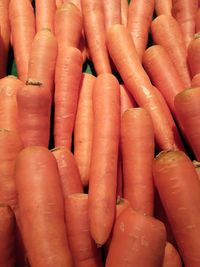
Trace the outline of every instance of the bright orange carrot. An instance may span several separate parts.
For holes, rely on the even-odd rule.
[[[107,50],[105,40],[105,30],[104,21],[103,2],[98,0],[81,0],[82,7],[83,19],[84,29],[88,46],[90,54],[92,60],[97,74],[106,73],[111,72],[111,70],[108,53]]]
[[[128,14],[128,0],[121,0],[121,21],[122,25],[127,26]]]
[[[162,14],[171,15],[172,13],[172,0],[155,0],[155,11],[157,15],[158,16]]]
[[[71,250],[74,263],[75,267],[102,267],[103,265],[100,253],[100,249],[98,249],[94,241],[91,236],[89,231],[88,210],[88,194],[71,194],[66,198],[65,203],[65,217],[67,230],[68,234],[69,246]]]
[[[186,47],[188,47],[189,44],[193,38],[193,36],[195,32],[195,18],[198,8],[198,0],[172,0],[172,13],[175,18],[179,24],[182,32]]]
[[[17,5],[15,0],[10,0],[9,10],[9,14],[11,29],[12,38],[14,53],[15,58],[16,62],[19,79],[25,82],[27,78],[28,66],[32,42],[35,34],[35,22],[34,11],[31,2],[28,0],[18,0]]]
[[[187,56],[187,52],[182,33],[178,23],[172,16],[168,15],[161,15],[156,18],[153,21],[151,25],[151,30],[154,42],[157,44],[161,45],[165,48],[173,63],[179,75],[179,76],[183,83],[185,88],[190,87],[191,83],[190,75],[186,60]]]
[[[54,18],[56,10],[56,5],[55,0],[47,0],[49,1],[43,0],[35,0],[36,16],[36,30],[37,32],[45,28],[47,28],[51,30],[51,32],[54,32]]]
[[[200,233],[200,183],[194,167],[192,163],[183,151],[166,151],[159,154],[155,160],[153,166],[153,173],[154,181],[159,193],[163,205],[172,228],[179,250],[184,262],[185,266],[199,266],[200,262],[200,250],[199,252],[200,241],[198,237]]]
[[[199,7],[196,14],[195,19],[195,31],[196,33],[200,32],[200,5]]]
[[[180,256],[178,252],[175,248],[171,243],[167,242],[165,247],[165,251],[163,263],[162,267],[182,267],[182,264]]]
[[[103,3],[104,16],[105,30],[106,30],[111,26],[115,24],[120,24],[121,22],[121,0],[110,0],[108,1],[104,0],[102,1]]]
[[[168,120],[165,116],[163,109],[152,85],[147,75],[142,66],[136,51],[130,34],[124,26],[120,25],[115,25],[110,28],[107,37],[107,43],[110,54],[123,80],[126,87],[131,93],[139,106],[144,107],[148,111],[151,116],[153,122],[155,135],[157,144],[160,149],[171,149],[177,147],[174,136],[173,130],[170,126]],[[123,42],[119,42],[119,39],[123,39]]]
[[[192,79],[191,86],[194,87],[200,87],[200,73],[196,74]]]
[[[20,228],[27,252],[28,257],[31,267],[58,266],[73,266],[71,255],[68,245],[67,236],[64,218],[64,205],[57,166],[55,158],[49,150],[43,147],[33,146],[25,149],[19,153],[16,163],[16,182],[18,195],[18,199],[20,222]]]
[[[154,0],[147,0],[149,1],[144,0],[136,1],[132,0],[129,5],[128,14],[128,18],[127,27],[131,35],[137,52],[140,59],[142,60],[142,57],[147,45],[148,39],[148,35],[152,19],[154,8]]]
[[[61,182],[62,189],[64,198],[66,198],[71,194],[78,193],[82,193],[83,191],[80,175],[75,159],[72,153],[67,149],[63,147],[59,147],[52,150],[51,150],[53,154],[56,159]]]
[[[82,184],[85,186],[87,186],[89,182],[89,176],[91,156],[92,145],[93,127],[93,100],[92,102],[93,89],[95,81],[95,76],[85,73],[84,72],[82,79],[77,110],[74,131],[74,154],[80,173]]]
[[[39,145],[43,146],[48,147],[49,142],[50,130],[50,120],[51,102],[51,98],[50,93],[45,87],[41,86],[39,82],[35,81],[34,83],[25,85],[22,89],[18,91],[17,96],[18,107],[19,117],[19,129],[20,133],[23,143],[24,147],[34,145]]]
[[[119,85],[117,79],[111,74],[106,73],[98,76],[95,83],[93,95],[94,124],[91,161],[89,187],[89,211],[90,231],[93,238],[98,245],[103,245],[108,238],[111,232],[115,214],[116,193],[117,185],[117,171],[118,149],[119,138],[120,120],[120,98]]]
[[[70,149],[71,147],[71,142],[72,134],[74,127],[75,119],[77,108],[79,92],[79,88],[82,75],[82,57],[81,53],[77,48],[71,47],[66,47],[62,46],[59,50],[56,66],[55,79],[55,90],[54,103],[55,107],[54,122],[54,137],[55,147],[62,146],[66,147]]]
[[[195,34],[193,39],[191,41],[188,47],[188,61],[192,77],[194,77],[196,74],[200,73],[200,64],[199,60],[200,52],[200,33],[196,33],[198,34]]]
[[[113,234],[108,254],[106,261],[106,267],[127,267],[131,266],[150,267],[160,267],[162,264],[164,253],[166,237],[165,226],[159,221],[150,216],[146,216],[127,207],[119,216],[116,220],[114,227]]]

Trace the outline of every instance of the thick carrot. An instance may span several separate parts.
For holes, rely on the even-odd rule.
[[[159,100],[151,83],[147,75],[142,66],[136,51],[130,34],[124,26],[120,25],[114,25],[109,29],[107,36],[107,43],[110,54],[123,80],[126,87],[131,93],[138,104],[140,106],[144,108],[148,111],[151,116],[153,122],[155,135],[157,144],[159,148],[164,149],[171,149],[177,146],[174,137],[173,130],[170,126],[167,118],[166,118]],[[123,42],[119,42],[119,39],[123,39]]]
[[[162,264],[164,253],[166,237],[165,226],[159,221],[150,216],[146,216],[141,213],[135,211],[130,208],[126,208],[119,216],[116,220],[114,227],[113,234],[111,242],[110,247],[106,261],[106,267],[127,267],[131,266],[150,267],[160,267]]]
[[[104,16],[105,30],[109,29],[109,27],[115,24],[120,24],[121,22],[121,0],[108,0],[110,1],[102,0],[103,4]]]
[[[94,241],[91,236],[89,231],[88,210],[88,194],[73,194],[68,196],[65,201],[65,217],[67,230],[68,234],[69,246],[71,250],[74,263],[75,267],[102,267],[103,265],[100,253],[100,249],[98,249]]]
[[[137,52],[140,59],[141,61],[144,52],[146,48],[148,40],[148,35],[152,19],[154,8],[154,0],[142,0],[138,1],[132,0],[129,5],[128,14],[128,18],[127,27],[131,35]]]
[[[137,105],[134,99],[133,98],[133,97],[124,85],[120,85],[120,96],[121,112],[121,117],[125,111],[130,108],[134,107],[138,106]]]
[[[89,187],[89,211],[90,231],[93,238],[98,245],[103,245],[107,240],[112,229],[115,213],[116,192],[117,186],[117,171],[118,151],[120,120],[120,98],[119,85],[117,79],[111,74],[106,73],[98,76],[95,83],[93,95],[94,124],[91,161]]]
[[[172,0],[155,0],[155,11],[157,16],[161,15],[162,14],[171,15],[172,13]]]
[[[28,257],[31,267],[53,267],[57,266],[62,267],[69,266],[73,266],[70,250],[69,250],[66,230],[64,218],[64,204],[56,161],[52,153],[43,147],[34,146],[26,148],[21,152],[19,154],[16,161],[16,182],[18,195],[18,199],[20,222],[20,228],[27,252]]]
[[[69,150],[63,147],[59,147],[52,150],[51,150],[53,154],[56,159],[61,182],[62,189],[64,198],[66,198],[71,194],[78,193],[82,193],[83,189],[81,181],[80,174],[73,155]]]
[[[185,88],[189,87],[191,84],[191,82],[189,70],[187,64],[187,52],[182,33],[178,23],[172,16],[168,15],[161,15],[154,19],[151,25],[151,30],[154,42],[157,44],[161,45],[165,48],[173,63],[177,71],[179,76],[183,83]]]
[[[196,33],[200,32],[200,5],[199,7],[196,14],[195,19],[195,31]]]
[[[89,176],[91,156],[92,145],[93,127],[93,100],[92,102],[93,89],[95,81],[95,76],[85,73],[84,73],[82,77],[82,82],[81,82],[79,98],[76,116],[74,131],[74,154],[80,173],[82,184],[85,186],[87,186],[89,182]]]
[[[199,161],[200,159],[200,147],[199,143],[200,131],[200,108],[199,104],[200,92],[200,87],[195,87],[197,88],[187,89],[180,93],[175,97],[175,108],[178,120],[183,129],[184,134],[192,148],[197,160]]]
[[[188,61],[192,77],[194,77],[196,74],[200,73],[200,64],[199,60],[200,52],[200,33],[196,33],[198,34],[195,34],[193,39],[191,41],[188,47]]]
[[[200,73],[196,74],[192,79],[191,86],[194,87],[200,87]]]
[[[57,54],[57,42],[55,37],[52,33],[52,32],[47,29],[43,29],[43,30],[38,31],[34,38],[31,49],[30,58],[28,68],[28,81],[39,81],[53,96],[54,84],[55,69]]]
[[[195,18],[198,8],[198,0],[172,0],[172,13],[175,18],[179,24],[182,32],[186,47],[188,47],[189,44],[193,38],[193,36],[195,32]]]
[[[71,47],[66,47],[62,46],[59,50],[56,66],[55,77],[55,88],[54,103],[55,107],[54,122],[54,137],[55,147],[62,146],[66,147],[70,149],[71,147],[71,142],[72,134],[74,127],[75,119],[77,108],[79,92],[79,88],[81,80],[82,74],[82,57],[81,53],[77,48]]]
[[[162,267],[182,267],[182,264],[180,256],[177,250],[176,249],[171,243],[167,242],[165,247],[165,251],[163,263]]]
[[[183,151],[166,151],[159,154],[155,160],[153,166],[153,173],[154,181],[159,193],[163,205],[172,228],[179,250],[184,262],[185,266],[197,267],[200,263],[200,250],[199,252],[200,241],[198,237],[200,232],[200,183],[194,167],[192,163]]]
[[[35,22],[34,11],[31,2],[28,0],[19,0],[16,5],[16,0],[10,0],[9,11],[9,16],[11,28],[12,40],[14,52],[17,68],[19,79],[25,82],[27,78],[28,66],[32,42],[35,34]]]
[[[111,72],[111,70],[108,53],[106,46],[105,39],[105,30],[104,21],[103,2],[98,0],[81,0],[82,7],[83,19],[84,29],[88,46],[90,54],[92,60],[97,74],[106,73]]]
[[[15,221],[14,214],[11,210],[9,206],[2,204],[0,204],[0,252],[1,250],[0,257],[0,266],[5,267],[15,267],[16,262],[15,245]]]
[[[37,32],[45,28],[47,28],[51,30],[51,32],[54,32],[54,18],[56,10],[56,5],[55,0],[47,0],[49,1],[43,0],[35,0],[36,18],[36,30]]]
[[[121,21],[122,25],[127,26],[128,14],[128,0],[121,0]]]
[[[24,146],[24,147],[32,145],[39,145],[48,147],[49,142],[50,130],[50,120],[51,102],[51,98],[50,93],[45,87],[41,86],[39,82],[35,81],[35,83],[25,85],[22,89],[18,91],[17,96],[18,107],[19,117],[19,130]]]

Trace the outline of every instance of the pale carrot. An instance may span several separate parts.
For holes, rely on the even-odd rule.
[[[122,25],[127,26],[128,14],[128,0],[121,0],[121,21]]]
[[[165,247],[165,251],[163,263],[162,267],[182,267],[182,264],[180,256],[177,250],[176,249],[171,243],[167,242]]]
[[[160,14],[172,15],[172,0],[155,0],[155,11],[157,16],[162,15]]]
[[[121,22],[121,0],[110,0],[108,1],[104,0],[101,2],[103,2],[104,20],[105,26],[105,30],[109,29],[109,27],[115,24],[120,24]]]

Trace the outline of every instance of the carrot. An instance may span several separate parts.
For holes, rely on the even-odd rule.
[[[164,259],[162,267],[182,267],[182,264],[180,256],[178,252],[173,245],[168,242],[167,241],[165,248],[165,252]]]
[[[184,85],[177,72],[174,65],[171,60],[165,49],[162,46],[158,45],[153,45],[146,50],[143,56],[143,63],[144,67],[148,74],[152,82],[157,88],[161,93],[165,99],[173,115],[175,115],[174,100],[175,96],[179,93],[184,90]]]
[[[173,134],[173,130],[170,126],[167,118],[166,118],[159,100],[151,83],[146,73],[143,68],[139,59],[136,51],[133,44],[131,36],[127,29],[121,25],[114,25],[109,29],[107,36],[107,45],[111,56],[123,80],[126,87],[131,93],[138,104],[140,106],[144,108],[148,111],[151,116],[153,123],[157,146],[161,149],[170,149],[176,146]],[[123,39],[123,42],[119,42],[118,39]]]
[[[57,9],[62,5],[63,1],[64,0],[55,0],[56,5]]]
[[[82,7],[83,19],[84,29],[88,46],[90,54],[92,60],[97,74],[111,72],[111,70],[108,53],[106,46],[105,39],[104,15],[103,8],[103,2],[98,0],[81,0]]]
[[[80,173],[82,184],[85,186],[87,186],[89,182],[89,176],[91,156],[92,145],[93,127],[93,104],[92,99],[93,89],[95,81],[95,76],[85,73],[84,73],[82,77],[82,82],[81,82],[79,98],[76,116],[74,131],[74,154]]]
[[[191,83],[191,81],[189,71],[186,60],[187,54],[187,52],[182,33],[178,23],[172,16],[168,15],[161,15],[154,19],[151,25],[151,30],[154,42],[157,44],[161,45],[165,48],[175,67],[177,71],[179,76],[183,83],[185,88],[189,87]]]
[[[68,244],[64,218],[64,206],[56,161],[52,153],[43,147],[34,146],[30,146],[19,153],[16,162],[16,182],[18,195],[18,199],[20,222],[20,228],[27,252],[28,257],[31,267],[56,266],[73,266],[70,251],[68,247]]]
[[[63,147],[59,147],[52,150],[51,150],[53,154],[56,159],[61,182],[62,189],[64,198],[66,198],[71,194],[77,193],[81,193],[83,192],[83,188],[81,183],[80,174],[73,155],[69,150]]]
[[[200,73],[200,64],[198,59],[200,55],[200,33],[197,33],[191,41],[188,47],[188,61],[192,77],[194,77],[196,74]]]
[[[55,35],[57,39],[58,45],[59,47],[65,45],[65,46],[69,46],[78,47],[81,36],[82,28],[82,16],[80,11],[77,6],[70,2],[61,5],[57,10],[55,14]]]
[[[196,74],[195,76],[193,76],[191,84],[191,87],[199,87],[200,85],[200,73]]]
[[[104,16],[105,30],[109,29],[109,27],[115,24],[120,24],[121,22],[121,0],[108,0],[110,1],[102,0],[103,4]]]
[[[77,6],[78,7],[80,11],[82,11],[81,2],[81,0],[63,0],[63,3],[66,3],[70,2]]]
[[[198,0],[172,0],[172,13],[175,18],[179,24],[182,32],[186,47],[188,47],[189,44],[193,38],[193,36],[195,32],[195,18],[198,8]]]
[[[197,88],[187,89],[180,93],[175,97],[175,108],[178,119],[179,122],[183,129],[185,135],[189,143],[190,144],[195,155],[197,160],[200,160],[200,148],[199,144],[200,128],[199,119],[200,121],[200,113],[199,100],[198,100],[200,96],[200,87],[195,87]]]
[[[200,162],[199,162],[195,160],[194,159],[193,164],[194,166],[199,179],[200,181]]]
[[[137,106],[135,105],[137,105],[135,101],[130,93],[124,85],[120,85],[120,95],[121,111],[121,117],[125,111],[130,108],[135,107]]]
[[[2,204],[0,204],[0,252],[1,250],[0,257],[0,266],[5,267],[15,267],[16,260],[15,249],[15,222],[14,215],[9,206]]]
[[[111,241],[110,247],[106,261],[106,267],[127,267],[131,266],[150,267],[160,267],[163,260],[166,236],[164,225],[159,221],[150,216],[146,216],[131,209],[132,208],[126,208],[119,216],[116,220],[114,227],[112,240]]]
[[[42,86],[41,86],[39,82],[35,81],[34,83],[25,85],[22,89],[18,91],[17,96],[18,107],[19,115],[19,129],[20,133],[23,143],[24,147],[34,145],[40,145],[48,147],[49,142],[50,128],[50,121],[51,99],[50,94],[48,90]]]
[[[200,260],[200,252],[199,250],[200,242],[198,237],[200,232],[200,184],[194,167],[192,163],[183,151],[166,151],[159,154],[155,160],[153,166],[153,173],[154,181],[159,193],[163,205],[172,228],[179,250],[184,262],[185,266],[199,266]]]
[[[200,32],[200,4],[196,14],[195,19],[195,31],[196,33]]]
[[[160,14],[172,15],[172,0],[155,0],[155,11],[157,16],[162,15]]]
[[[121,0],[121,21],[122,25],[127,26],[128,12],[128,0]]]
[[[88,210],[88,194],[73,194],[68,196],[65,201],[65,216],[69,242],[69,246],[71,250],[73,259],[75,267],[102,267],[103,265],[100,253],[100,250],[96,246],[94,241],[91,236],[89,231]]]
[[[127,27],[131,35],[137,52],[140,59],[141,61],[144,52],[146,48],[148,40],[148,35],[152,19],[154,8],[154,0],[147,0],[149,1],[144,0],[136,1],[132,0],[129,5],[128,14],[128,18]]]
[[[76,48],[63,46],[59,51],[56,65],[55,78],[55,88],[54,103],[55,107],[54,122],[54,137],[55,147],[62,146],[70,149],[71,145],[71,140],[72,134],[74,127],[76,113],[77,109],[79,92],[79,88],[81,80],[82,70],[82,56],[80,51]]]
[[[108,238],[111,232],[115,214],[116,189],[117,187],[117,171],[118,149],[119,138],[120,118],[120,98],[119,85],[117,79],[112,74],[106,73],[98,76],[95,83],[93,94],[94,125],[93,136],[89,184],[89,211],[90,231],[93,238],[99,246],[104,244]]]
[[[12,38],[14,53],[19,79],[25,82],[27,78],[28,66],[32,42],[35,34],[35,22],[34,11],[31,2],[28,0],[19,0],[16,5],[16,0],[10,0],[9,11],[9,17],[10,21]]]
[[[43,30],[38,31],[34,38],[32,45],[30,56],[30,58],[28,68],[28,81],[39,81],[46,89],[50,91],[51,95],[53,95],[54,85],[55,68],[57,55],[57,42],[55,37],[52,33],[52,32],[47,29],[43,29]]]
[[[45,1],[47,0],[35,0],[36,16],[36,30],[37,32],[45,28],[47,28],[51,30],[51,32],[54,32],[54,17],[56,10],[56,5],[55,0]]]

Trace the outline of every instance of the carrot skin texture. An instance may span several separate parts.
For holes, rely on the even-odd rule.
[[[164,253],[165,244],[166,238],[166,234],[164,225],[159,221],[150,216],[146,216],[141,213],[135,211],[131,208],[127,208],[122,212],[116,220],[114,227],[113,234],[108,254],[106,261],[106,267],[122,267],[136,266],[145,267],[147,266],[152,267],[160,267],[162,264]],[[126,251],[128,247],[130,250]]]
[[[166,151],[159,154],[155,160],[153,166],[153,174],[155,185],[157,188],[163,205],[172,228],[179,250],[184,262],[185,266],[198,267],[200,262],[200,253],[199,248],[200,242],[197,237],[200,231],[200,183],[194,167],[192,163],[183,151]]]
[[[192,77],[193,77],[197,74],[200,73],[200,64],[198,58],[199,60],[200,52],[200,33],[197,33],[191,41],[188,47],[188,61]]]
[[[109,29],[109,27],[115,24],[120,24],[121,22],[121,0],[109,0],[111,1],[102,0],[103,4],[104,16],[105,30]]]
[[[67,149],[63,147],[59,147],[61,148],[56,148],[52,150],[52,152],[57,162],[61,183],[64,199],[68,197],[70,194],[81,193],[83,192],[83,188],[82,185],[79,171],[74,157],[72,153]]]
[[[172,0],[155,0],[155,11],[157,16],[162,15],[160,14],[172,15]]]
[[[121,24],[125,26],[125,27],[127,26],[128,14],[128,0],[121,0]]]
[[[165,248],[165,253],[162,267],[182,267],[182,264],[180,256],[178,252],[175,248],[171,243],[167,242]]]
[[[77,109],[79,93],[79,88],[81,80],[82,74],[82,63],[83,61],[81,53],[77,48],[71,47],[62,47],[59,51],[56,65],[55,78],[55,88],[54,103],[55,107],[54,122],[54,137],[55,147],[63,146],[69,149],[71,148],[71,140],[75,122],[75,118]]]
[[[89,212],[90,232],[97,245],[103,245],[108,238],[112,228],[115,214],[116,191],[117,185],[117,171],[118,151],[119,139],[120,117],[120,98],[119,85],[117,79],[111,74],[106,73],[100,75],[97,77],[93,91],[93,101],[94,121],[92,149],[89,184]]]
[[[180,78],[184,84],[185,89],[191,85],[191,80],[188,66],[187,65],[187,50],[184,41],[182,33],[178,23],[172,16],[163,14],[154,19],[151,25],[151,31],[154,42],[159,45],[163,46],[166,50],[172,61],[178,73]]]
[[[64,204],[56,161],[51,152],[46,148],[37,146],[33,146],[24,149],[18,156],[16,163],[16,180],[18,196],[20,223],[20,227],[30,263],[32,267],[55,266],[63,267],[66,266],[73,266],[72,263],[71,254],[69,250],[64,219]],[[30,223],[31,225],[31,234],[30,231]]]
[[[28,0],[19,0],[17,6],[15,0],[10,0],[9,11],[9,16],[11,28],[12,40],[14,52],[17,68],[18,75],[20,80],[26,83],[27,78],[28,66],[32,42],[35,35],[35,22],[34,11],[31,2]],[[19,37],[23,41],[19,42]]]
[[[196,33],[200,32],[200,5],[199,7],[196,14],[195,19],[195,33]]]
[[[102,260],[100,256],[100,252],[91,236],[89,231],[88,210],[88,194],[71,194],[66,198],[65,203],[65,217],[67,230],[68,234],[69,246],[71,250],[73,259],[74,259],[74,263],[76,267],[103,267]]]
[[[85,186],[87,186],[89,182],[89,178],[90,166],[92,146],[93,126],[93,100],[92,102],[93,89],[95,81],[95,76],[85,73],[82,76],[82,81],[81,81],[79,98],[76,116],[74,131],[74,156],[78,166],[80,173],[82,184]]]
[[[111,70],[108,53],[106,46],[104,20],[103,5],[102,1],[94,0],[81,0],[82,9],[83,17],[83,21],[86,38],[90,54],[92,60],[97,74],[98,75],[102,73],[109,73],[112,71]]]
[[[192,78],[191,87],[200,87],[200,73],[197,74]]]

